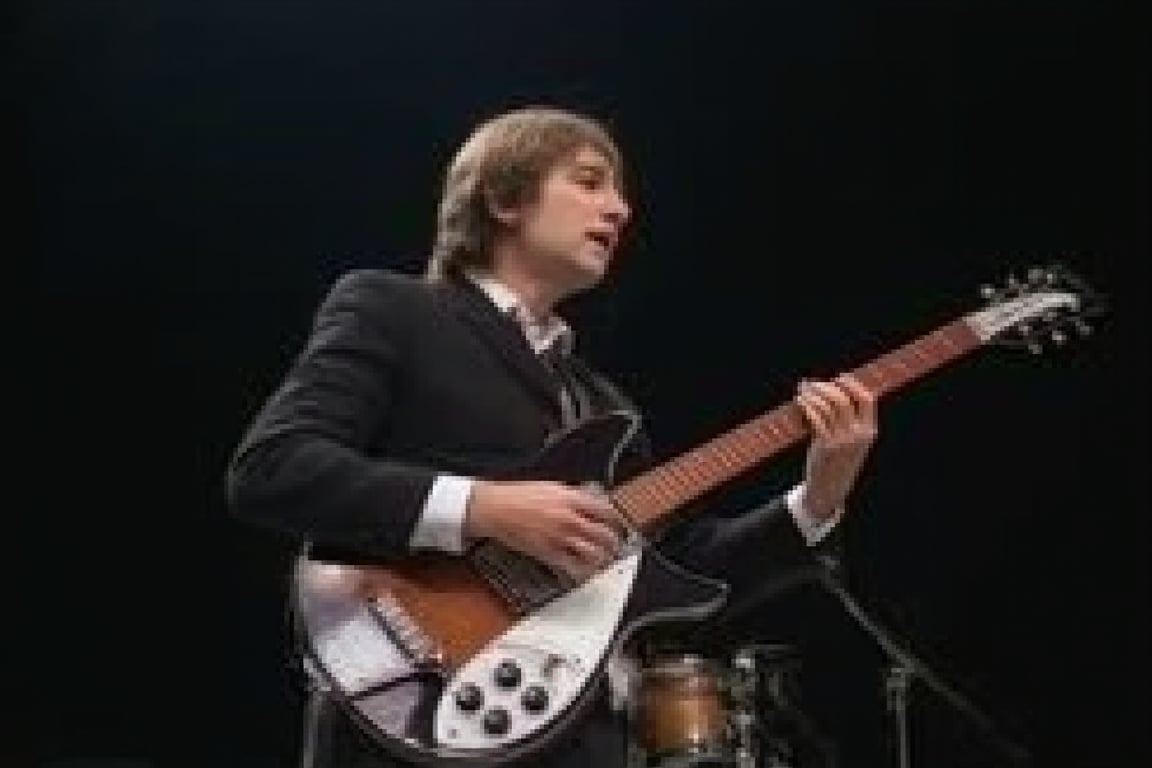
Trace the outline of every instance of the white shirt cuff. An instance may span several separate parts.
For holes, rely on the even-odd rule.
[[[470,478],[453,475],[444,474],[437,476],[427,497],[421,514],[409,540],[409,548],[414,549],[429,549],[458,554],[464,552],[463,529],[467,505],[474,481]]]
[[[834,529],[844,514],[844,508],[839,508],[831,515],[823,519],[818,519],[811,516],[803,506],[804,483],[800,483],[792,488],[786,495],[786,504],[795,522],[806,542],[810,546],[817,544]]]

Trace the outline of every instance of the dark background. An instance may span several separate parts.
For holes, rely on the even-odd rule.
[[[798,377],[831,375],[979,306],[977,287],[1023,265],[1062,259],[1111,299],[1111,312],[1089,339],[1039,358],[1008,350],[983,350],[884,402],[880,438],[845,524],[849,581],[868,604],[1045,766],[1131,766],[1149,764],[1146,311],[1149,189],[1148,28],[1132,2],[626,3],[277,0],[29,0],[19,4],[5,50],[15,79],[10,170],[17,192],[8,239],[9,266],[34,264],[31,294],[13,278],[8,293],[21,309],[11,331],[11,415],[34,426],[8,476],[18,612],[6,626],[28,647],[7,660],[18,685],[8,698],[20,717],[3,740],[13,765],[288,766],[295,758],[299,696],[284,656],[283,603],[292,543],[230,520],[221,498],[223,465],[246,423],[305,337],[314,304],[342,270],[370,264],[419,271],[427,251],[442,168],[475,121],[507,107],[547,101],[604,116],[625,148],[637,217],[612,283],[572,308],[585,350],[641,401],[661,452],[668,455],[789,397]],[[756,611],[754,637],[800,645],[808,710],[838,746],[843,766],[882,766],[881,654],[825,593],[803,589]],[[939,699],[918,686],[913,692],[914,766],[995,765]],[[802,452],[767,465],[731,490],[726,509],[770,496],[794,481]]]

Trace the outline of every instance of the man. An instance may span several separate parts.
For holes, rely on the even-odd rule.
[[[250,426],[229,467],[229,497],[236,514],[248,520],[277,527],[323,547],[361,557],[398,558],[423,549],[460,554],[472,543],[490,538],[579,582],[611,563],[622,547],[617,510],[598,494],[548,479],[509,481],[497,479],[539,450],[553,432],[588,415],[632,406],[615,387],[575,355],[572,331],[555,311],[562,300],[598,285],[610,266],[631,211],[622,191],[620,153],[603,127],[589,118],[556,109],[532,107],[503,114],[482,124],[462,146],[446,174],[435,248],[424,280],[382,271],[354,271],[336,282],[317,312],[311,337],[282,383]],[[728,582],[736,596],[771,577],[787,578],[813,565],[810,549],[836,524],[876,434],[875,400],[863,385],[846,375],[834,381],[803,382],[795,398],[814,430],[804,480],[778,501],[734,518],[708,517],[672,528],[660,541],[661,549],[686,567]],[[621,724],[601,706],[556,749],[531,761],[535,765],[610,768],[623,764]],[[318,765],[393,765],[329,706],[316,755]],[[625,477],[651,462],[642,435],[628,445],[617,465]]]

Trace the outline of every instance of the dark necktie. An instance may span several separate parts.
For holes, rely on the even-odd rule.
[[[590,405],[585,391],[575,370],[576,366],[571,359],[571,355],[566,353],[561,343],[554,343],[541,353],[540,357],[555,375],[561,386],[562,421],[565,426],[570,425],[590,415]]]

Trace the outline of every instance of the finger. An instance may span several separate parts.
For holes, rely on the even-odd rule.
[[[858,417],[857,408],[851,396],[836,384],[823,381],[815,381],[810,384],[813,394],[827,404],[833,426],[840,428],[848,425]]]
[[[877,397],[860,379],[851,374],[844,374],[836,380],[852,398],[863,421],[869,424],[874,424],[876,420],[876,407]]]
[[[594,572],[594,568],[583,562],[582,558],[565,547],[559,551],[551,554],[547,560],[549,566],[561,576],[569,579],[575,584],[582,583]]]
[[[592,520],[622,535],[626,531],[623,518],[610,501],[601,494],[580,489],[572,489],[571,501],[575,510],[586,519]]]
[[[571,538],[578,538],[592,544],[605,553],[605,557],[613,557],[621,551],[622,539],[614,529],[593,520],[577,515],[571,515],[566,521],[563,532]]]
[[[821,414],[823,423],[830,429],[834,427],[837,417],[833,404],[824,397],[814,381],[806,380],[801,383],[799,391],[806,401]]]
[[[814,432],[821,438],[826,438],[830,436],[831,432],[831,428],[826,415],[818,406],[813,403],[813,399],[807,395],[801,394],[795,400],[803,412]]]
[[[570,576],[582,581],[605,566],[610,560],[601,549],[586,541],[578,538],[568,538],[562,543],[563,551],[562,558],[565,562]]]
[[[600,546],[596,543],[579,537],[569,537],[565,542],[565,547],[577,557],[586,566],[597,572],[615,560],[613,552]]]

